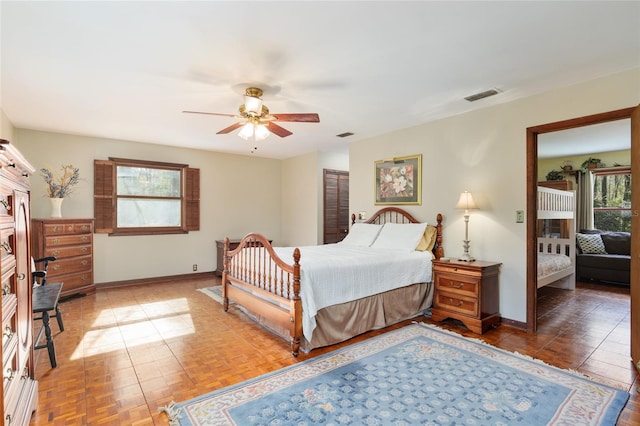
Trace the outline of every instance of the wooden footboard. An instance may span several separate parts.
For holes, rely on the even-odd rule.
[[[222,279],[223,286],[222,291],[224,311],[228,311],[230,298],[254,314],[267,318],[274,324],[283,329],[288,329],[291,337],[291,352],[294,357],[298,356],[302,334],[302,308],[300,296],[300,252],[298,248],[294,249],[293,265],[287,264],[276,254],[266,237],[256,233],[252,233],[245,236],[235,250],[229,250],[229,239],[225,237],[224,260],[224,269]]]
[[[229,298],[252,314],[265,319],[274,329],[287,330],[290,337],[291,352],[294,357],[298,356],[303,334],[302,325],[302,303],[300,297],[300,252],[297,247],[293,253],[293,264],[289,264],[278,256],[265,236],[254,232],[245,236],[234,250],[229,250],[229,239],[225,237],[224,252],[224,268],[222,278],[222,293],[224,310],[228,312]],[[380,210],[369,219],[367,223],[413,223],[418,222],[410,214],[398,208],[388,207]],[[443,257],[442,238],[442,214],[437,214],[436,243],[433,251],[436,258]]]

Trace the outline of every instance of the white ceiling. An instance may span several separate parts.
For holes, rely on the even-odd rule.
[[[256,156],[286,158],[314,151],[346,149],[348,143],[404,128],[640,66],[640,2],[397,2],[330,1],[188,2],[23,2],[1,1],[1,84],[0,107],[16,127],[196,148],[249,155],[251,145],[234,134],[216,135],[217,131],[234,123],[234,118],[183,114],[182,109],[236,114],[244,89],[251,84],[264,88],[263,100],[273,113],[317,112],[321,123],[279,123],[295,133],[283,139],[273,135],[260,144]],[[470,104],[463,97],[492,88],[499,88],[499,95]],[[336,134],[354,132],[352,137],[341,139]]]

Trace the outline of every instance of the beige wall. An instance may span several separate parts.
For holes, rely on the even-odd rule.
[[[15,144],[36,168],[47,167],[56,172],[62,164],[72,164],[80,169],[81,181],[73,195],[64,200],[63,217],[93,217],[93,160],[114,157],[184,163],[201,170],[201,231],[177,235],[131,236],[110,237],[104,234],[94,234],[95,254],[95,283],[100,283],[192,273],[192,265],[197,263],[199,271],[213,271],[216,267],[215,240],[226,237],[237,238],[253,231],[264,233],[277,243],[280,239],[281,191],[281,161],[255,157],[233,155],[116,140],[77,136],[21,129],[17,129]],[[32,191],[32,217],[47,217],[50,213],[43,180],[38,174],[31,177]]]
[[[7,117],[2,109],[0,109],[0,138],[7,140],[14,143],[15,131],[14,127]]]
[[[444,214],[445,255],[455,257],[461,255],[464,236],[463,212],[453,208],[461,191],[471,191],[480,209],[471,212],[469,227],[470,251],[475,258],[502,262],[500,281],[500,311],[505,318],[526,322],[526,225],[515,222],[516,210],[526,210],[526,128],[533,126],[634,106],[640,103],[640,67],[625,72],[508,103],[444,119],[363,141],[350,143],[350,211],[367,211],[369,217],[375,209],[373,186],[373,165],[376,160],[423,153],[422,205],[406,208],[419,219],[433,222],[438,211]]]
[[[538,159],[538,181],[542,181],[546,180],[546,176],[550,171],[555,170],[560,171],[565,161],[569,161],[573,168],[573,170],[579,170],[583,162],[591,157],[600,159],[608,168],[616,164],[621,165],[630,165],[631,158],[631,154],[630,150],[624,150],[622,151],[617,151],[598,153],[593,153],[589,155],[571,156],[555,158]],[[571,180],[569,177],[567,179]]]

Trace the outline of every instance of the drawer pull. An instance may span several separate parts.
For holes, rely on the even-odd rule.
[[[59,243],[59,239],[57,238],[53,239],[52,242],[53,244],[57,244]]]
[[[57,257],[58,255],[59,257],[60,251],[58,250],[56,250],[52,252],[52,255]]]
[[[87,247],[83,247],[79,250],[82,252],[83,252],[83,253],[88,251],[88,248]]]
[[[88,263],[88,261],[86,260],[82,260],[80,263],[84,266],[86,266]]]
[[[60,269],[60,265],[53,265],[52,268],[53,269],[56,271],[58,271]]]
[[[456,285],[455,282],[456,281],[451,280],[449,284],[450,286],[450,287],[454,288],[459,289],[463,287],[463,284],[461,283]]]
[[[85,225],[83,225],[79,228],[83,231],[89,230],[89,226]]]
[[[11,414],[7,414],[5,417],[5,424],[8,426],[10,426],[12,423],[12,416]]]
[[[81,240],[84,242],[85,242],[89,239],[88,238],[87,236],[83,236],[82,238],[81,236]]]
[[[8,211],[12,210],[11,209],[11,206],[7,200],[3,199],[1,201],[0,199],[0,204]]]
[[[19,281],[25,280],[26,276],[27,275],[23,273],[19,273],[17,277]]]
[[[3,336],[8,338],[10,339],[13,335],[14,333],[10,326],[7,325],[5,328],[4,333],[3,331]]]
[[[73,225],[71,225],[67,227],[67,231],[70,232],[74,231],[73,230]]]
[[[13,253],[12,252],[12,249],[9,243],[5,241],[1,245],[2,249],[3,249],[9,254]]]
[[[82,281],[86,281],[90,278],[86,275],[83,275],[81,278]]]
[[[449,297],[449,302],[451,306],[458,307],[462,305],[464,303],[460,300],[458,300],[457,303],[454,303],[454,300],[456,299],[450,298]]]
[[[52,229],[53,232],[57,232],[59,231],[61,227],[57,225],[55,225]]]
[[[8,369],[5,371],[4,379],[11,381],[14,379],[15,375],[15,371],[10,368],[6,368]]]

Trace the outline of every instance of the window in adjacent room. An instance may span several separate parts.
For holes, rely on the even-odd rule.
[[[109,160],[94,160],[94,212],[96,219],[96,232],[107,233],[111,235],[138,235],[184,233],[199,229],[199,169],[190,168],[184,164],[165,163],[140,160],[109,158]]]
[[[594,215],[594,228],[609,231],[631,231],[631,219],[632,215],[631,206],[631,171],[629,166],[610,168],[601,171],[593,171],[594,177],[593,199]]]

